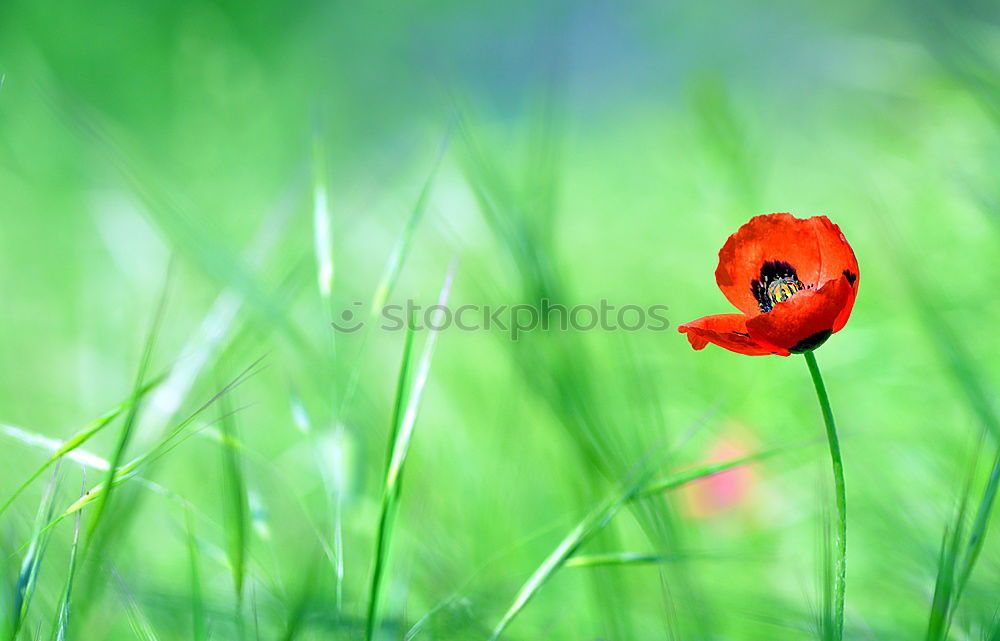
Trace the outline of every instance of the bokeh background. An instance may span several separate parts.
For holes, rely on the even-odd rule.
[[[737,471],[627,503],[543,584],[503,633],[509,639],[819,639],[832,492],[820,413],[802,357],[742,357],[713,347],[695,353],[674,327],[701,315],[730,311],[713,278],[719,247],[751,215],[773,211],[828,215],[841,226],[860,259],[861,291],[850,324],[817,352],[842,434],[849,508],[847,639],[924,639],[963,496],[971,522],[996,459],[1000,248],[1000,15],[993,3],[421,2],[4,1],[0,8],[0,499],[8,500],[59,443],[131,396],[153,323],[160,321],[145,381],[157,381],[131,422],[124,413],[28,486],[0,516],[1,622],[16,638],[135,639],[362,639],[365,635],[394,406],[406,334],[372,328],[340,334],[330,326],[346,308],[366,318],[377,301],[433,303],[454,260],[450,304],[666,304],[669,331],[530,332],[515,342],[503,331],[440,331],[412,435],[383,568],[375,639],[487,639],[529,577],[574,527],[643,474],[662,478],[699,464],[777,448],[781,453]],[[981,554],[942,639],[997,639],[1000,541],[987,529]],[[125,427],[131,431],[121,464],[147,452],[162,453],[111,494],[92,533],[94,506],[86,508],[74,559],[72,516],[38,537],[43,524],[104,478]],[[161,439],[248,367],[254,374],[195,418],[164,452]],[[408,390],[429,333],[415,333]]]

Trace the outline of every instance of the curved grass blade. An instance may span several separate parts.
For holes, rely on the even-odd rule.
[[[60,446],[61,442],[14,426],[0,425],[0,431],[26,445],[40,448],[51,452]],[[57,461],[69,460],[80,465],[83,470],[91,469],[100,472],[106,472],[111,468],[108,461],[87,450],[76,448],[66,453]],[[145,478],[139,477],[138,481],[141,486],[154,493],[183,504],[183,499],[167,488]]]
[[[699,465],[652,482],[637,492],[637,497],[642,497],[677,488],[690,482],[724,472],[731,469],[766,459],[787,451],[788,447],[782,447],[762,451],[727,461]]]
[[[581,547],[608,524],[619,510],[630,501],[647,495],[677,488],[691,482],[771,456],[782,450],[777,448],[723,462],[699,466],[653,482],[648,482],[649,470],[642,472],[638,480],[624,488],[621,492],[607,500],[589,514],[565,536],[553,551],[532,574],[517,593],[513,602],[494,629],[488,641],[496,641],[515,618],[553,575],[570,560]]]
[[[365,629],[365,641],[372,641],[378,627],[380,602],[392,533],[401,489],[401,479],[414,429],[422,396],[428,377],[438,332],[432,329],[427,338],[411,386],[407,391],[413,340],[413,325],[410,321],[407,331],[395,398],[385,476],[376,541]],[[455,272],[454,260],[444,281],[437,303],[439,312],[446,304]],[[431,327],[439,327],[439,318]]]
[[[69,455],[108,425],[123,412],[129,410],[137,399],[134,395],[127,400],[123,402],[86,426],[62,443],[42,436],[33,434],[14,426],[0,425],[0,430],[4,431],[7,435],[31,444],[42,445],[52,452],[48,459],[40,466],[8,497],[0,508],[0,517],[13,502],[19,496],[39,477],[53,464],[63,457]],[[139,391],[138,400],[140,400],[157,386],[165,378],[161,375],[144,385]]]
[[[148,452],[134,459],[120,468],[114,476],[111,485],[118,485],[129,480],[137,475],[142,466],[157,460],[185,440],[189,435],[184,434],[187,427],[208,408],[230,391],[256,373],[253,369],[263,360],[263,356],[249,366],[224,388],[218,392],[176,426]],[[60,522],[89,505],[106,491],[107,481],[94,486],[79,499],[72,504],[59,516],[48,523],[44,530],[49,530]],[[155,484],[147,483],[153,490],[158,488]]]
[[[607,500],[589,514],[575,527],[566,536],[532,574],[519,590],[510,606],[492,632],[489,641],[497,641],[514,619],[537,594],[553,575],[591,538],[608,524],[616,513],[623,507],[628,500],[635,497],[641,485],[635,484],[623,490],[619,495]]]

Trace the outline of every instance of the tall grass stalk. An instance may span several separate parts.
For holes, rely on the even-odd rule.
[[[409,254],[415,234],[423,218],[442,162],[450,141],[450,130],[438,150],[430,172],[422,186],[406,224],[391,252],[372,298],[368,320],[368,328],[376,326],[383,308],[397,284],[402,273],[402,269]],[[357,386],[361,367],[355,366],[348,381],[339,409],[338,415],[344,414],[352,399]],[[364,332],[357,357],[359,361],[365,354],[367,349],[369,332]]]
[[[235,618],[242,639],[244,588],[248,551],[250,528],[248,499],[242,459],[240,452],[242,446],[239,441],[233,415],[228,409],[226,398],[222,397],[219,404],[220,415],[222,466],[225,497],[225,517],[227,548],[227,553],[231,569],[236,600]]]
[[[365,628],[365,641],[373,641],[379,625],[379,613],[381,594],[386,575],[390,543],[401,490],[402,475],[417,419],[421,398],[429,375],[432,358],[438,335],[436,330],[430,329],[410,387],[406,388],[409,376],[414,331],[412,319],[407,329],[403,355],[397,383],[392,421],[390,427],[390,439],[376,540]],[[453,261],[449,269],[437,301],[438,309],[433,327],[440,327],[440,314],[447,302],[457,264]]]
[[[170,268],[168,265],[167,274],[146,340],[134,385],[132,399],[115,447],[109,461],[109,467],[105,483],[106,490],[101,493],[93,510],[87,534],[88,545],[92,542],[112,495],[115,477],[123,460],[140,413],[140,398],[151,361],[162,321],[166,308],[170,278]]]
[[[55,641],[66,641],[68,632],[70,617],[70,608],[77,566],[77,555],[81,525],[81,514],[78,513],[76,518],[65,585],[60,599],[60,603],[57,609],[58,617],[54,628],[55,632],[54,637]],[[81,493],[86,490],[86,474],[84,470]]]
[[[313,151],[313,219],[314,251],[317,263],[317,281],[321,298],[325,306],[329,305],[334,282],[335,268],[333,246],[333,227],[329,201],[329,192],[326,157],[319,137],[314,140]]]

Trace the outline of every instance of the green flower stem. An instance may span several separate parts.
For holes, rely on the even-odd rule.
[[[835,543],[836,549],[836,563],[834,576],[833,609],[832,613],[834,638],[838,640],[843,638],[846,583],[847,524],[846,515],[846,498],[843,466],[839,442],[834,419],[826,389],[813,352],[809,351],[804,354],[815,388],[824,419],[830,450],[834,480],[838,518]]]

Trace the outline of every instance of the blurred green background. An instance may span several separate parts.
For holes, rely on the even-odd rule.
[[[950,630],[928,632],[965,496],[964,547],[976,509],[989,505],[988,473],[996,460],[1000,243],[1000,15],[994,3],[434,2],[162,2],[7,0],[0,5],[0,425],[0,499],[6,501],[45,461],[53,447],[132,395],[146,344],[153,346],[145,380],[158,382],[132,417],[127,410],[28,486],[0,517],[0,626],[16,639],[363,639],[370,620],[375,639],[487,639],[531,575],[575,526],[642,476],[661,478],[708,461],[779,448],[782,453],[731,474],[628,502],[540,587],[502,635],[510,639],[819,639],[832,492],[821,419],[803,358],[742,357],[714,347],[695,353],[674,327],[702,315],[733,311],[713,282],[718,248],[751,215],[773,211],[828,215],[843,228],[861,263],[860,294],[850,324],[817,352],[841,431],[849,506],[847,639],[999,639],[1000,542],[990,529],[960,602],[950,601]],[[398,385],[406,335],[372,327],[340,334],[329,325],[347,308],[366,316],[380,297],[433,304],[452,261],[457,260],[449,304],[667,304],[670,331],[530,332],[514,343],[503,331],[440,331],[397,496],[385,489],[397,386],[410,407],[427,332],[416,332],[409,372]],[[121,451],[120,465],[149,452],[161,453],[84,515],[76,548],[73,516],[40,534],[42,525],[107,476],[100,468]],[[163,437],[249,367],[254,374],[197,416],[163,449]],[[389,508],[377,612],[370,613],[380,512]],[[623,554],[653,556],[650,562],[622,563]]]

